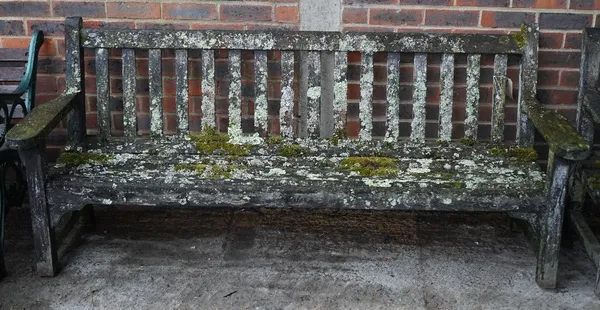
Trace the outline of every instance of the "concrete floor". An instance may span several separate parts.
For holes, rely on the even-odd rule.
[[[447,214],[279,211],[235,211],[226,209],[205,211],[185,209],[172,210],[139,208],[122,209],[96,209],[96,230],[83,236],[81,243],[61,258],[63,269],[55,278],[39,278],[33,274],[32,247],[27,209],[14,209],[9,213],[6,250],[9,274],[0,284],[0,309],[130,309],[503,309],[600,309],[600,300],[592,292],[595,269],[578,242],[568,245],[561,252],[559,289],[549,291],[538,288],[534,281],[535,259],[523,234],[509,231],[507,218],[501,215],[466,216]]]

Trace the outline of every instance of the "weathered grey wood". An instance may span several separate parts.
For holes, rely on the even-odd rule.
[[[135,55],[135,51],[132,49],[122,49],[122,78],[123,92],[122,96],[123,104],[123,127],[125,136],[130,137],[135,137],[137,134],[137,125],[136,102],[136,76]]]
[[[587,223],[586,220],[579,210],[570,210],[569,214],[569,218],[572,225],[580,237],[588,255],[592,260],[597,268],[600,268],[600,243],[591,229]]]
[[[36,265],[37,273],[42,276],[54,276],[58,270],[57,249],[55,244],[54,233],[52,229],[50,220],[51,216],[46,198],[47,196],[45,179],[46,173],[46,167],[45,148],[44,143],[41,143],[32,148],[19,149],[19,154],[27,168],[26,176],[29,190],[29,202],[31,213]]]
[[[0,67],[0,82],[16,82],[21,81],[26,71],[24,66],[20,66],[18,67]]]
[[[399,87],[400,79],[400,53],[387,53],[387,77],[386,96],[387,100],[386,115],[386,141],[393,142],[398,140],[399,136],[399,110],[400,100],[399,93],[400,91]]]
[[[530,24],[523,27],[524,32],[522,34],[525,38],[526,44],[523,49],[520,68],[519,82],[518,111],[517,142],[522,146],[529,147],[533,146],[534,140],[534,129],[533,124],[529,121],[527,116],[523,111],[522,106],[524,101],[535,98],[537,90],[538,48],[539,46],[539,28],[537,24]]]
[[[361,53],[361,64],[360,87],[360,100],[359,107],[360,129],[359,136],[361,140],[372,140],[373,118],[372,116],[373,112],[372,96],[373,98],[373,54],[365,53]]]
[[[151,135],[155,137],[163,135],[163,94],[162,71],[162,53],[160,49],[149,49],[149,89],[150,111],[151,122],[150,123],[150,129]]]
[[[66,70],[65,69],[66,93],[76,93],[75,103],[71,111],[68,116],[67,122],[67,126],[69,141],[73,143],[82,141],[86,134],[85,103],[85,82],[83,78],[84,74],[83,55],[83,47],[80,43],[82,20],[80,17],[68,17],[65,21],[65,40],[66,50],[69,51],[65,56]]]
[[[334,57],[334,96],[333,107],[334,129],[334,133],[338,135],[346,132],[347,102],[347,52],[335,52]]]
[[[439,119],[439,139],[443,141],[450,141],[452,134],[452,122],[453,106],[454,84],[454,54],[442,54],[442,61],[440,69],[440,85],[441,91],[440,96]]]
[[[0,59],[4,62],[24,62],[28,61],[28,49],[26,48],[4,48],[0,49]]]
[[[12,94],[16,89],[17,91],[18,85],[0,85],[0,94],[3,95]]]
[[[537,257],[536,281],[541,288],[555,288],[556,286],[560,245],[564,208],[569,172],[569,161],[550,153],[548,164],[548,174],[550,181],[547,186],[547,204],[544,214],[541,218],[540,229],[540,234]]]
[[[188,113],[189,100],[188,67],[188,50],[176,50],[176,98],[177,128],[178,134],[183,135],[188,134],[189,130]]]
[[[420,53],[415,55],[414,62],[413,95],[413,117],[411,125],[411,141],[419,143],[425,141],[425,122],[426,112],[425,108],[427,87],[426,83],[427,77],[427,54]]]
[[[335,57],[334,52],[326,51],[320,52],[321,68],[321,89],[320,130],[322,138],[331,138],[336,136],[333,112],[334,91],[335,83],[334,79],[335,63]]]
[[[279,117],[280,119],[280,133],[282,137],[289,138],[294,136],[292,120],[293,122],[294,95],[294,91],[293,87],[294,83],[294,53],[287,51],[281,51],[281,97]]]
[[[97,101],[98,127],[100,135],[106,139],[111,135],[111,125],[110,104],[109,106],[110,96],[109,71],[109,65],[108,50],[103,48],[96,49],[96,62],[95,60],[96,77]]]
[[[215,100],[215,85],[214,76],[215,72],[214,57],[214,50],[203,50],[202,53],[202,126],[216,128]]]
[[[592,121],[596,123],[600,123],[600,97],[596,88],[600,77],[600,31],[596,28],[586,28],[583,32],[582,40],[579,88],[578,99],[576,123],[578,132],[583,135],[585,140],[592,144],[594,139],[594,128]]]
[[[8,202],[7,191],[6,186],[1,186],[0,189],[0,281],[4,278],[6,274],[6,268],[4,256],[4,234],[5,220],[5,216],[8,206]],[[0,184],[6,184],[5,172],[7,165],[5,161],[4,163],[0,164]]]
[[[229,120],[228,133],[230,137],[241,137],[242,134],[241,123],[241,54],[240,50],[229,50],[229,64],[228,68],[229,72],[229,93],[228,97],[229,101]]]
[[[320,115],[321,109],[321,69],[320,52],[308,52],[307,57],[307,91],[306,95],[307,101],[307,133],[309,137],[316,138],[320,138],[320,123],[321,119]]]
[[[466,108],[465,131],[465,138],[475,140],[478,138],[478,116],[480,93],[479,87],[480,75],[480,64],[481,54],[471,54],[467,56],[467,79]]]
[[[401,33],[347,32],[269,31],[196,30],[192,31],[186,30],[175,31],[171,30],[122,30],[86,29],[86,35],[83,39],[83,46],[94,48],[100,47],[111,48],[119,47],[130,48],[208,49],[272,50],[354,51],[370,53],[380,52],[436,53],[510,53],[520,54],[523,49],[521,44],[511,35],[475,34],[421,33]]]
[[[503,142],[504,138],[504,116],[506,93],[506,80],[507,64],[508,58],[506,54],[496,54],[494,60],[493,91],[492,114],[492,142],[498,144]]]
[[[259,133],[262,136],[266,136],[268,128],[268,112],[267,89],[268,68],[267,67],[267,51],[254,51],[254,63],[255,85],[254,89],[255,93],[254,110],[254,122],[255,132]]]

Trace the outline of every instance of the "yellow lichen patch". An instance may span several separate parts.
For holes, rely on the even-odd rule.
[[[189,171],[194,172],[199,175],[213,180],[226,179],[231,179],[231,173],[237,168],[232,165],[224,165],[202,164],[198,164],[179,164],[175,166],[175,171]]]
[[[288,144],[284,144],[286,145],[283,145],[279,153],[280,156],[289,157],[299,157],[307,154],[308,152],[306,149],[298,145]]]
[[[110,155],[104,154],[85,153],[77,152],[63,152],[57,160],[57,163],[60,163],[70,165],[78,165],[96,163],[106,163],[111,157]]]
[[[334,135],[330,138],[330,143],[331,141],[332,145],[338,145],[341,139],[343,139],[347,138],[347,134],[345,129],[338,129]]]
[[[468,146],[473,146],[477,145],[477,141],[472,139],[466,138],[461,138],[460,141],[460,143]]]
[[[487,149],[489,153],[495,156],[498,156],[515,159],[520,162],[526,163],[529,162],[535,162],[538,156],[536,151],[532,148],[518,147],[508,147],[500,148],[493,148]]]
[[[380,176],[387,177],[394,177],[398,175],[399,171],[397,159],[386,157],[347,157],[341,161],[338,167],[339,170],[346,170],[356,172],[360,175],[366,177]]]
[[[282,144],[284,140],[283,137],[279,136],[269,136],[267,139],[267,143],[271,145],[277,145]]]
[[[201,134],[194,135],[190,135],[190,139],[196,144],[196,150],[200,153],[210,155],[216,154],[242,156],[248,155],[252,146],[244,144],[234,144],[229,142],[229,137],[227,134],[217,133],[215,128],[206,126]]]

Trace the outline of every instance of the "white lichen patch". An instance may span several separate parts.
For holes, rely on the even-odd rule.
[[[272,168],[265,174],[268,176],[285,175],[286,173],[286,171],[282,169],[278,168]]]
[[[362,180],[365,185],[372,187],[392,187],[393,183],[393,181],[389,179],[377,179],[363,178]]]
[[[372,107],[373,85],[373,55],[366,52],[361,53],[361,65],[360,90],[361,98],[359,104],[359,109],[360,129],[359,136],[361,140],[371,140],[372,136],[373,122],[372,117],[373,105]]]

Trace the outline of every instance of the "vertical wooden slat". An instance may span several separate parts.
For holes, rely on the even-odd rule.
[[[361,97],[359,105],[360,130],[359,134],[359,138],[363,140],[372,140],[372,129],[373,125],[372,120],[372,113],[373,105],[372,107],[373,84],[373,54],[367,53],[361,53],[361,64],[360,87],[360,93]]]
[[[293,88],[294,80],[294,52],[290,51],[281,51],[281,88],[280,119],[280,134],[284,137],[289,138],[293,137],[293,129],[292,125],[294,102],[294,92]]]
[[[162,75],[162,54],[160,49],[151,49],[149,52],[149,88],[151,121],[150,126],[151,136],[161,136],[163,133],[163,109],[162,100],[163,96]]]
[[[124,133],[126,137],[135,137],[137,134],[136,103],[136,78],[135,55],[134,49],[122,49],[122,73],[123,95],[123,121]]]
[[[189,132],[188,109],[189,100],[188,67],[188,50],[176,50],[176,103],[177,125],[177,130],[178,134],[186,134]]]
[[[388,53],[387,58],[387,83],[386,90],[387,106],[386,113],[387,117],[386,126],[387,126],[385,140],[391,142],[398,140],[399,136],[399,106],[400,102],[399,97],[400,64],[400,53]]]
[[[529,24],[524,27],[526,34],[526,45],[523,50],[521,61],[519,81],[519,92],[518,119],[519,123],[517,129],[517,140],[520,146],[529,147],[533,146],[534,140],[534,129],[533,124],[529,121],[528,117],[524,112],[522,108],[524,101],[535,97],[537,90],[538,58],[539,36],[539,27],[534,24]]]
[[[346,132],[347,101],[347,52],[335,52],[334,58],[334,96],[333,107],[334,129],[334,133],[338,135]]]
[[[86,102],[85,93],[85,70],[83,52],[83,48],[81,44],[81,29],[83,22],[81,17],[67,17],[64,24],[65,32],[65,39],[66,53],[65,60],[66,66],[65,71],[66,91],[72,93],[77,92],[76,98],[74,99],[75,103],[67,118],[67,126],[69,142],[73,143],[77,143],[82,141],[86,134],[86,110],[85,106]]]
[[[321,87],[321,73],[320,52],[310,51],[307,56],[307,94],[306,92],[307,100],[307,131],[309,137],[317,138],[320,137],[320,131]]]
[[[426,87],[427,73],[427,54],[421,53],[416,53],[414,60],[414,66],[413,83],[414,87],[413,92],[413,119],[411,125],[411,142],[424,142],[425,138],[425,122],[426,110],[425,110],[427,86]]]
[[[469,139],[476,140],[478,136],[478,114],[480,94],[479,86],[480,80],[480,64],[481,54],[472,54],[467,56],[467,78],[466,82],[467,86],[466,99],[466,108],[465,131],[465,138]]]
[[[440,96],[439,119],[439,139],[443,141],[450,141],[452,134],[452,123],[453,101],[454,73],[454,54],[442,54],[442,61],[440,69],[440,83],[441,91]]]
[[[214,50],[202,50],[202,101],[201,105],[202,113],[202,126],[207,127],[216,128],[215,100],[215,88],[214,75],[215,71],[214,64]]]
[[[583,31],[581,50],[581,59],[580,70],[579,89],[577,103],[577,111],[576,120],[577,130],[584,138],[588,143],[592,144],[594,140],[594,128],[592,120],[587,110],[589,105],[598,103],[589,102],[594,100],[586,99],[598,83],[600,76],[600,50],[600,29],[594,28],[588,28]]]
[[[109,83],[108,50],[104,48],[100,48],[96,50],[96,57],[95,64],[96,72],[97,104],[96,102],[98,117],[98,126],[100,135],[105,139],[109,137],[111,128],[109,99],[110,101]]]
[[[267,80],[268,76],[267,63],[267,51],[254,51],[255,90],[254,123],[255,131],[261,135],[266,136],[267,130],[268,113],[267,88]]]
[[[241,120],[241,54],[240,50],[229,50],[229,63],[228,67],[229,73],[229,93],[228,97],[229,101],[229,120],[228,133],[231,138],[242,137]]]
[[[502,143],[504,136],[504,115],[506,92],[506,83],[507,61],[508,58],[506,54],[496,54],[494,61],[493,88],[492,119],[492,143]]]

